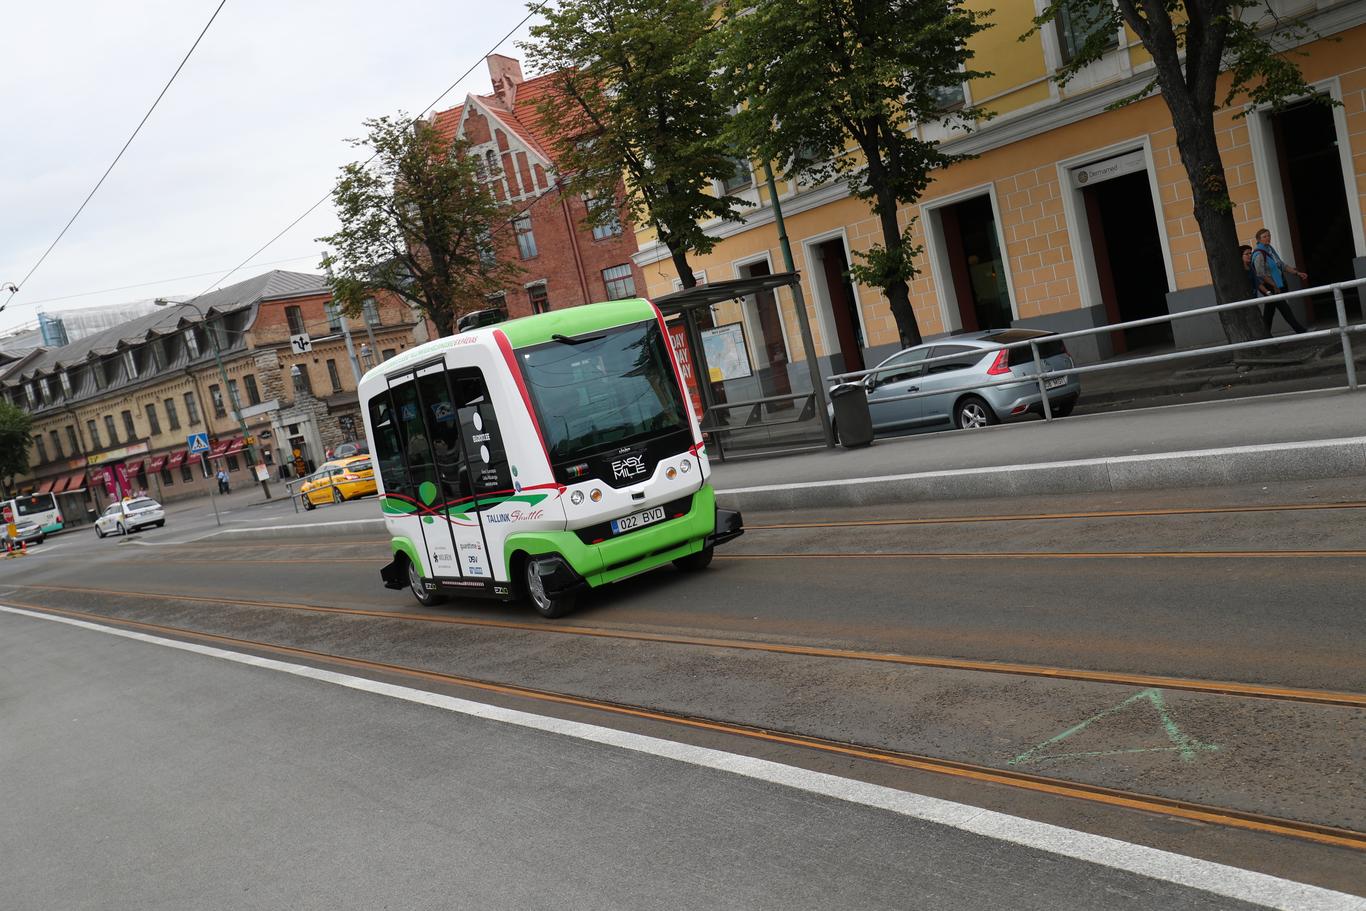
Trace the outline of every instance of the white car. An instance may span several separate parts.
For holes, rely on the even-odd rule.
[[[113,534],[124,535],[142,528],[153,526],[161,527],[165,525],[165,513],[162,505],[146,496],[112,503],[95,522],[96,536],[101,538]]]

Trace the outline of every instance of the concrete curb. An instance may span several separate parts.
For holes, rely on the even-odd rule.
[[[1012,465],[716,490],[718,502],[727,507],[753,511],[872,505],[935,500],[1232,485],[1293,478],[1302,479],[1366,476],[1366,436],[1334,439],[1029,464]]]
[[[288,538],[303,534],[325,535],[329,537],[362,537],[388,534],[384,518],[287,525],[278,525],[222,529],[195,539],[196,542],[209,539],[238,538],[249,537],[256,540],[264,540]]]

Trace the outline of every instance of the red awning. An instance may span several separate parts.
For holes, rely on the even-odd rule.
[[[72,492],[84,489],[84,472],[76,472],[63,479],[62,486],[62,492]]]
[[[214,442],[212,447],[208,454],[208,459],[214,459],[222,457],[233,441],[230,439],[221,439]]]
[[[147,467],[148,473],[159,473],[165,466],[168,456],[164,455],[152,457]]]
[[[140,459],[125,463],[125,474],[130,477],[138,474],[142,472],[145,460]]]
[[[95,467],[90,472],[91,483],[97,485],[101,484],[105,481],[106,473],[106,469],[102,467]]]
[[[51,488],[51,492],[55,494],[63,492],[72,480],[72,476],[68,475],[58,478]]]
[[[245,447],[245,437],[239,436],[232,439],[229,445],[223,454],[225,455],[235,455],[242,451]]]
[[[35,493],[47,493],[51,492],[53,486],[59,478],[50,478],[41,482],[35,491]]]
[[[178,450],[170,454],[166,467],[169,469],[174,469],[178,467],[185,461],[186,455],[186,450]]]

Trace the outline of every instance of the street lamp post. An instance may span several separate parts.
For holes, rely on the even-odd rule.
[[[217,334],[208,322],[204,312],[196,305],[190,302],[183,302],[182,306],[190,306],[199,316],[202,324],[208,329],[215,362],[223,385],[223,389],[243,437],[245,441],[250,435],[235,398],[232,393],[225,367],[222,360]],[[254,443],[250,443],[247,448],[253,463],[264,465],[264,461],[260,457],[259,451]],[[267,478],[261,478],[260,483],[266,499],[272,498]]]

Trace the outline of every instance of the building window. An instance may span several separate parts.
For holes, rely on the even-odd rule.
[[[595,240],[604,240],[619,236],[623,233],[623,229],[617,208],[613,200],[607,199],[600,200],[591,198],[585,199],[590,215],[596,219],[601,215],[601,223],[595,223],[592,229],[592,235]]]
[[[38,403],[34,385],[29,383],[24,386],[30,409],[36,408]]]
[[[326,362],[327,369],[331,383],[333,392],[338,393],[342,391],[342,385],[335,359],[328,359]]]
[[[133,440],[137,435],[132,413],[128,410],[123,410],[121,414],[128,441]]]
[[[516,235],[520,259],[525,260],[535,257],[538,253],[532,226],[532,221],[530,213],[523,213],[514,220],[513,224]]]
[[[229,399],[234,410],[240,410],[241,406],[241,400],[237,381],[234,379],[228,379]]]
[[[48,457],[45,445],[41,436],[34,436],[33,439],[37,454],[37,464],[42,465],[48,461]]]
[[[236,455],[227,455],[225,458],[227,470],[230,472],[235,472],[239,470],[239,464]]]
[[[65,458],[62,450],[60,434],[55,430],[49,431],[49,436],[55,460]]]
[[[101,448],[101,444],[96,423],[93,419],[87,421],[87,428],[90,435],[92,446],[96,449]],[[112,419],[110,423],[112,426]]]
[[[340,307],[335,301],[330,301],[324,305],[330,333],[337,333],[341,332],[343,328],[342,323],[342,317]]]
[[[132,379],[138,376],[136,361],[132,351],[126,349],[123,353],[123,358],[128,378]]]
[[[305,327],[301,308],[298,306],[286,306],[285,311],[290,335],[298,335],[305,334]]]
[[[60,382],[65,396],[70,397],[73,393],[73,388],[68,371],[63,371],[60,375]]]
[[[160,480],[163,487],[173,486],[174,482],[172,473],[170,469],[163,467],[159,473]]]
[[[198,358],[200,355],[200,349],[197,337],[194,329],[188,329],[184,334],[185,344],[191,358]]]
[[[1089,39],[1098,33],[1106,34],[1105,48],[1117,47],[1117,35],[1111,18],[1113,11],[1112,0],[1090,0],[1083,5],[1079,3],[1059,4],[1056,22],[1060,51],[1064,64],[1075,58]]]
[[[187,414],[187,419],[190,425],[194,425],[200,423],[200,417],[196,401],[192,392],[186,392],[183,397],[185,403]]]
[[[606,291],[607,299],[611,300],[636,297],[636,290],[630,264],[623,264],[603,270],[602,274]]]
[[[168,398],[163,401],[163,405],[167,414],[167,418],[170,429],[175,430],[180,429],[180,424],[176,407],[173,399]]]
[[[532,312],[538,314],[548,312],[550,308],[548,297],[547,287],[543,282],[532,286],[528,288],[528,295],[531,306]]]
[[[313,394],[313,389],[309,372],[304,365],[297,364],[290,368],[290,372],[296,393],[304,393]]]
[[[961,82],[954,85],[935,87],[930,90],[930,94],[935,100],[937,107],[941,110],[948,111],[963,107],[966,102],[966,92],[965,85]]]
[[[226,411],[220,385],[209,385],[209,391],[214,415],[219,418],[226,416]]]
[[[730,159],[734,167],[733,173],[722,180],[723,195],[729,195],[750,188],[753,184],[753,177],[750,164],[747,159],[738,157]]]
[[[155,403],[148,403],[145,408],[151,435],[155,436],[161,434],[161,426],[156,412]]]
[[[243,377],[249,405],[256,405],[261,403],[258,387],[254,375],[247,375]]]
[[[382,358],[384,362],[394,357],[396,353],[395,349],[384,349],[382,353]]]
[[[379,311],[376,302],[373,298],[366,298],[362,304],[363,319],[366,324],[370,326],[377,326],[381,323]]]
[[[73,456],[79,453],[81,449],[77,436],[75,427],[72,425],[66,425],[65,430],[69,445],[69,449]]]
[[[104,422],[110,446],[116,445],[118,440],[115,422],[112,415],[104,415]]]
[[[193,473],[191,469],[190,464],[187,462],[181,464],[181,475],[182,481],[188,483],[194,481]]]
[[[52,402],[52,394],[49,379],[48,377],[42,377],[39,381],[42,401],[46,404]]]

